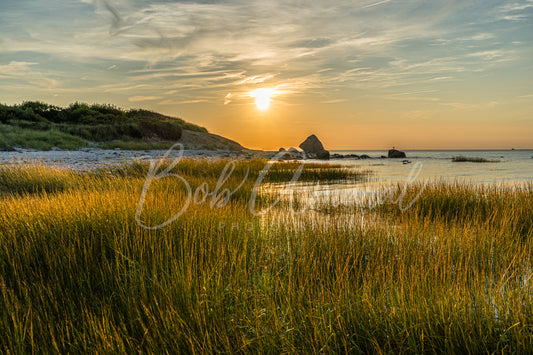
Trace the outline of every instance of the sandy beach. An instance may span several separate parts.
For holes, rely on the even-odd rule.
[[[86,171],[106,165],[115,164],[139,160],[144,160],[157,159],[163,156],[168,150],[124,150],[116,149],[112,150],[93,148],[85,148],[83,149],[71,151],[67,150],[55,150],[45,151],[26,149],[17,149],[13,151],[4,151],[0,152],[0,165],[39,163],[61,167],[69,168],[78,171]],[[237,159],[268,158],[275,152],[253,150],[231,151],[221,150],[183,150],[183,157],[196,158],[226,158]],[[179,149],[175,149],[170,152],[169,157],[174,158],[180,155]]]

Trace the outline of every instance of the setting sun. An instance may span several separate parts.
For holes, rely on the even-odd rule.
[[[262,111],[266,110],[268,109],[270,105],[271,97],[273,94],[273,90],[264,88],[260,88],[262,89],[257,89],[251,92],[250,96],[255,98],[255,103],[258,109]]]

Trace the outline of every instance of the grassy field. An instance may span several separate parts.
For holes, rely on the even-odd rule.
[[[14,354],[35,352],[104,353],[318,353],[322,352],[385,353],[525,353],[533,351],[532,251],[533,223],[533,186],[529,184],[512,189],[501,186],[476,187],[462,184],[433,183],[426,187],[412,186],[405,193],[405,202],[422,193],[410,209],[402,213],[391,200],[375,207],[361,207],[351,200],[335,205],[325,199],[320,209],[296,216],[291,215],[290,206],[285,200],[260,217],[250,213],[249,204],[255,180],[266,161],[256,160],[235,162],[233,173],[214,194],[220,174],[228,161],[183,160],[171,171],[185,179],[191,190],[174,175],[154,180],[147,193],[139,218],[144,225],[154,226],[171,218],[191,199],[190,207],[167,227],[154,230],[143,229],[134,219],[149,166],[138,164],[108,168],[85,174],[43,166],[0,167],[0,351]],[[300,180],[324,184],[345,180],[354,183],[367,177],[362,173],[340,167],[308,164]],[[277,183],[290,180],[297,163],[276,163],[264,181]],[[349,215],[359,215],[374,223],[347,225],[341,222]],[[269,205],[278,197],[267,192],[259,196],[257,210]],[[222,208],[224,193],[225,189],[235,190]],[[392,200],[402,194],[402,186],[398,186]],[[286,223],[270,223],[284,215]]]

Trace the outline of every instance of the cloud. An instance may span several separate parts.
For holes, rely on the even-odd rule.
[[[0,74],[9,75],[16,75],[26,73],[32,71],[31,66],[37,65],[38,63],[19,61],[11,61],[10,63],[3,65],[0,64]]]
[[[16,80],[34,81],[40,76],[40,86],[70,83],[73,89],[79,87],[80,77],[88,78],[82,83],[86,90],[94,92],[123,93],[129,98],[153,97],[174,103],[173,95],[190,98],[184,101],[204,100],[223,104],[220,98],[231,92],[231,101],[241,100],[245,93],[261,87],[276,88],[286,95],[301,95],[353,89],[380,90],[395,88],[396,92],[406,92],[409,86],[436,85],[462,74],[487,71],[520,60],[519,49],[509,49],[503,28],[482,26],[473,19],[464,19],[465,9],[479,18],[526,15],[532,2],[518,2],[507,5],[468,5],[458,0],[444,2],[396,1],[367,1],[356,3],[350,0],[307,2],[305,8],[298,2],[246,0],[210,1],[194,1],[84,0],[73,2],[50,0],[45,6],[35,1],[20,2],[5,12],[0,29],[3,41],[0,55],[9,58],[18,53],[39,55],[39,71],[27,71],[36,66],[29,63]],[[521,38],[523,49],[532,43],[528,38]]]
[[[443,77],[437,77],[429,79],[432,81],[436,81],[449,80],[454,78],[451,76],[441,76]]]
[[[111,13],[113,17],[112,20],[112,29],[116,29],[120,28],[123,22],[123,20],[119,13],[113,6],[109,4],[109,2],[105,0],[101,0],[101,1],[106,9]]]
[[[383,0],[378,2],[377,2],[366,5],[362,7],[363,9],[372,7],[384,4],[389,2],[393,0]]]
[[[56,88],[59,84],[57,80],[49,77],[45,74],[33,68],[39,63],[19,61],[12,61],[7,64],[0,64],[0,77],[18,82],[24,87],[30,86],[31,87],[49,89]]]
[[[516,22],[528,19],[531,19],[532,15],[530,9],[533,8],[533,1],[526,0],[526,1],[515,2],[511,3],[507,3],[503,5],[499,8],[499,19],[508,21],[512,21]]]
[[[155,96],[134,96],[128,98],[128,101],[132,102],[151,101],[161,99],[161,97]]]
[[[229,105],[227,104],[231,103],[232,94],[230,93],[229,93],[225,96],[224,101],[224,105]]]
[[[490,109],[500,105],[500,103],[496,101],[490,101],[490,102],[479,104],[474,104],[455,102],[443,102],[439,104],[443,106],[448,106],[454,109],[454,110],[465,111],[472,111],[477,110]]]
[[[256,75],[247,77],[235,83],[236,85],[251,84],[255,84],[262,83],[266,81],[275,77],[275,75],[271,74],[268,74],[264,75]]]
[[[344,102],[349,101],[346,99],[332,99],[334,100],[321,101],[321,103],[326,104],[332,104]]]
[[[495,35],[491,33],[480,33],[467,37],[460,38],[457,40],[464,41],[482,41],[495,38]]]
[[[330,45],[334,44],[334,40],[327,38],[313,38],[309,39],[304,39],[293,42],[289,44],[290,47],[299,48],[322,48],[330,46]]]
[[[411,110],[413,111],[409,111],[404,114],[404,117],[415,120],[426,119],[430,117],[431,113],[426,111],[420,110]]]
[[[164,105],[174,105],[193,104],[209,102],[206,100],[198,99],[200,100],[184,100],[180,101],[170,100],[166,100],[159,102],[159,104]]]

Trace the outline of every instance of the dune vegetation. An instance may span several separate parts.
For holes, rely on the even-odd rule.
[[[131,110],[124,110],[112,105],[74,103],[64,108],[55,106],[40,102],[29,101],[18,105],[0,105],[0,148],[4,149],[17,147],[47,150],[53,147],[64,149],[76,149],[90,145],[107,148],[150,149],[165,149],[174,142],[181,138],[183,130],[199,132],[208,132],[205,128],[187,122],[179,118],[171,117],[146,110],[137,109]]]
[[[321,201],[314,210],[298,215],[291,214],[291,205],[284,198],[265,215],[252,214],[249,207],[255,181],[266,162],[262,160],[237,161],[230,163],[224,183],[216,187],[227,160],[183,160],[170,171],[176,175],[153,180],[137,218],[146,226],[156,226],[173,217],[190,200],[190,206],[167,227],[152,230],[141,227],[135,217],[149,167],[141,163],[108,167],[84,174],[41,165],[0,167],[0,350],[12,354],[36,352],[87,353],[298,353],[341,352],[364,353],[440,352],[457,353],[527,352],[533,350],[532,252],[533,186],[529,184],[514,187],[435,183],[424,188],[415,184],[404,191],[406,202],[421,194],[408,210],[401,212],[394,200],[403,193],[402,186],[393,189],[392,197],[376,206],[347,201]],[[306,164],[300,180],[320,184],[343,181],[356,184],[368,177],[367,173],[332,165]],[[263,181],[277,184],[290,181],[298,163],[276,163]],[[266,209],[279,197],[274,190],[264,189],[257,199],[256,211]],[[365,219],[368,223],[343,223],[347,215]],[[297,206],[307,203],[303,197],[296,194]]]

